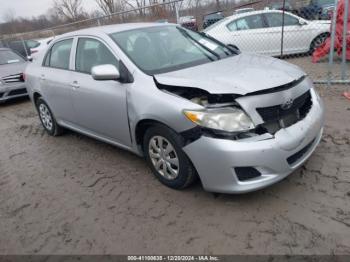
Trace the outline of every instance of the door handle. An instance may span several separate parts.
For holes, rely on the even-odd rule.
[[[80,87],[78,83],[78,81],[73,81],[75,82],[71,83],[71,86],[76,89]]]
[[[45,75],[41,75],[40,78],[40,80],[46,80]]]

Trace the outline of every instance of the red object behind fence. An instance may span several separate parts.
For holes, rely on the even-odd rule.
[[[336,27],[335,44],[335,48],[337,51],[338,55],[341,55],[342,51],[343,33],[344,27],[345,1],[347,0],[340,0],[339,2],[336,20]],[[312,56],[312,61],[313,63],[317,63],[320,59],[328,54],[329,54],[331,46],[331,36],[326,39],[326,40],[320,47],[316,49]],[[350,2],[349,4],[348,21],[347,30],[348,28],[347,38],[346,59],[350,61]]]

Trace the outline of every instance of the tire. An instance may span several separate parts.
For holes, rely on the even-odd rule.
[[[143,147],[146,160],[154,174],[161,183],[171,188],[179,190],[184,189],[188,187],[195,182],[197,175],[196,171],[189,159],[182,149],[184,142],[182,137],[167,127],[162,125],[156,125],[149,128],[146,132],[143,141]]]
[[[325,34],[322,34],[316,37],[312,42],[310,48],[309,54],[312,55],[318,47],[322,45],[325,42],[329,35],[327,33],[323,33]]]
[[[62,134],[63,132],[63,128],[58,125],[53,115],[51,110],[45,101],[40,97],[41,98],[38,98],[36,102],[36,106],[39,116],[41,122],[46,132],[51,136],[58,136]]]

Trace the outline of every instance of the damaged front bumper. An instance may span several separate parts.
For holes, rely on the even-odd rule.
[[[240,140],[221,139],[203,136],[183,148],[193,163],[200,177],[204,188],[208,191],[222,193],[245,193],[264,188],[277,182],[283,179],[302,165],[311,155],[319,143],[322,137],[324,121],[324,107],[322,102],[317,96],[314,90],[311,90],[313,105],[307,116],[302,120],[287,128],[283,128],[273,135],[266,134]],[[238,170],[249,171],[254,170],[257,175],[253,178],[242,180],[238,175]]]

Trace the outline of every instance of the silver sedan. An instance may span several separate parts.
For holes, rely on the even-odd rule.
[[[67,128],[120,147],[145,157],[154,174],[163,184],[176,189],[183,189],[199,178],[206,191],[232,193],[245,193],[263,188],[281,180],[298,168],[311,156],[321,139],[324,121],[324,107],[309,78],[298,67],[270,57],[242,54],[214,39],[171,24],[151,24],[141,23],[106,26],[69,33],[56,38],[50,45],[47,52],[29,66],[26,71],[26,80],[31,98],[38,111],[41,122],[48,133],[55,136]]]
[[[23,73],[27,63],[21,56],[14,52],[10,49],[6,48],[0,48],[0,103],[12,99],[20,97],[27,96],[28,95],[26,87],[24,82],[24,78]]]

